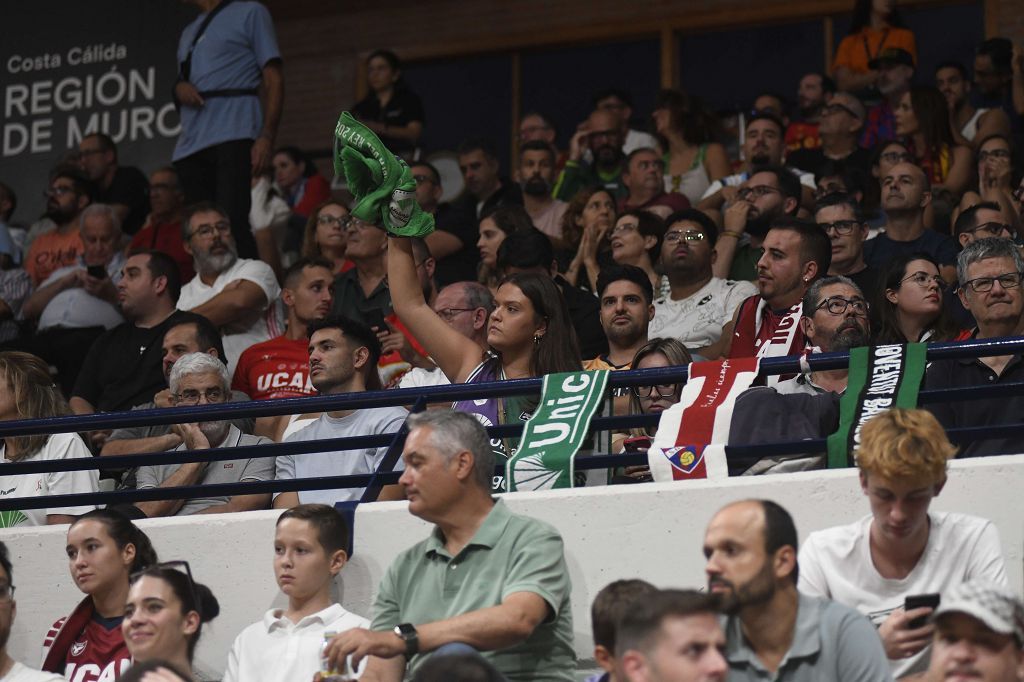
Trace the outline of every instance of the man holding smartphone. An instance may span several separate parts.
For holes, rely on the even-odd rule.
[[[860,445],[856,452],[862,490],[869,500],[871,514],[854,523],[811,533],[799,554],[800,574],[798,587],[804,594],[832,599],[866,614],[877,627],[896,679],[923,673],[929,664],[934,626],[926,620],[938,605],[934,597],[968,580],[980,579],[1006,586],[1007,580],[1000,540],[995,526],[986,519],[957,513],[928,511],[931,502],[946,484],[947,460],[956,453],[936,419],[926,410],[893,409],[875,416],[862,428]]]

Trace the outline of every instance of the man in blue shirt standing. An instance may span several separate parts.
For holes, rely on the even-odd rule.
[[[268,168],[283,105],[284,85],[281,59],[270,15],[261,3],[250,0],[189,0],[203,12],[182,31],[177,52],[179,72],[174,94],[180,113],[181,131],[173,156],[187,203],[212,201],[224,206],[229,216],[240,257],[253,259],[257,254],[248,219],[250,204],[250,178]],[[263,86],[265,111],[261,109],[259,92]]]

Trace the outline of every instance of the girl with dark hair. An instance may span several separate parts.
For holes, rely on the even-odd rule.
[[[121,628],[131,575],[156,563],[157,555],[148,537],[125,516],[109,508],[90,512],[78,518],[70,527],[67,534],[67,555],[71,576],[77,586],[86,596],[70,615],[54,623],[44,643],[45,657],[42,669],[84,682],[115,679],[130,667],[131,659]],[[80,642],[89,642],[80,650]]]
[[[334,265],[334,274],[340,274],[354,267],[352,261],[346,258],[347,238],[347,228],[350,212],[344,204],[334,200],[328,200],[315,208],[306,222],[301,251],[301,257],[312,258],[322,257],[331,261]]]
[[[530,216],[522,206],[514,205],[503,205],[481,218],[479,226],[479,238],[476,244],[480,255],[478,271],[478,281],[494,291],[497,285],[497,255],[500,245],[508,235],[518,231],[535,229]]]
[[[958,330],[943,302],[943,291],[946,286],[939,273],[939,267],[933,258],[923,253],[914,253],[893,259],[883,273],[883,285],[877,306],[880,327],[874,343],[937,342],[950,340],[956,337]]]
[[[418,157],[417,144],[423,132],[425,117],[421,99],[406,86],[403,80],[401,62],[394,52],[382,49],[372,52],[367,61],[367,80],[370,90],[369,94],[352,108],[353,115],[377,134],[389,150],[410,162]]]
[[[651,280],[655,298],[659,297],[661,289],[661,275],[655,270],[655,264],[658,260],[665,226],[659,217],[646,211],[631,210],[621,214],[610,232],[611,257],[617,265],[632,265],[643,270]]]
[[[60,433],[5,437],[0,446],[0,485],[8,498],[98,492],[98,473],[96,469],[5,475],[2,463],[90,458],[89,448],[77,433]],[[46,362],[31,354],[17,351],[1,351],[0,356],[0,421],[57,417],[71,415],[71,410],[60,389],[53,382]],[[12,511],[0,513],[0,527],[70,523],[77,516],[92,510],[92,505]]]
[[[840,43],[832,67],[839,91],[855,92],[873,89],[878,79],[879,71],[869,65],[886,49],[901,49],[909,53],[916,61],[916,43],[914,35],[905,25],[894,0],[856,0],[849,33]]]
[[[272,159],[274,174],[274,186],[296,216],[304,218],[309,216],[313,208],[328,200],[331,196],[329,183],[300,149],[293,146],[286,146],[276,150]]]
[[[518,273],[507,276],[499,283],[495,297],[496,307],[488,320],[487,339],[489,350],[482,353],[480,347],[441,318],[425,301],[418,280],[410,240],[391,237],[388,250],[388,276],[395,310],[400,320],[422,344],[436,364],[452,383],[478,383],[498,380],[536,377],[559,372],[579,371],[582,367],[576,333],[571,323],[567,307],[561,292],[550,276],[544,274]],[[527,399],[516,397],[457,401],[452,408],[475,414],[485,425],[516,422],[527,417],[533,407]],[[502,444],[505,455],[509,454],[509,444]]]
[[[219,614],[219,603],[207,586],[194,582],[188,562],[176,561],[152,566],[133,576],[124,611],[122,632],[134,662],[145,662],[156,659],[169,663],[176,669],[192,675],[192,663],[196,646],[200,637],[202,624],[210,621]]]
[[[665,191],[680,193],[687,197],[692,205],[696,206],[711,183],[730,174],[731,170],[729,159],[724,147],[717,140],[719,124],[715,116],[699,99],[676,90],[661,90],[652,115],[656,134],[661,138],[663,147],[668,150],[664,156],[665,167],[664,180]]]
[[[923,169],[931,182],[933,195],[941,190],[948,190],[958,198],[967,188],[971,179],[971,151],[967,146],[956,144],[950,124],[945,99],[936,88],[924,86],[915,86],[902,96],[894,112],[896,134],[903,139],[916,164]]]

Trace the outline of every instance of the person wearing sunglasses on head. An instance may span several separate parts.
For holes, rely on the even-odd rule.
[[[729,280],[714,276],[712,270],[716,257],[716,245],[719,235],[712,219],[694,208],[672,214],[667,223],[668,227],[662,239],[660,253],[660,268],[670,284],[670,293],[656,297],[654,304],[655,314],[650,326],[649,337],[673,337],[705,357],[712,359],[721,357],[732,333],[732,315],[743,300],[756,294],[756,288],[751,282]]]
[[[135,664],[156,660],[163,661],[194,678],[192,664],[196,646],[201,634],[202,624],[211,621],[219,614],[220,608],[218,601],[208,587],[193,580],[189,564],[184,561],[174,561],[154,565],[132,575],[121,627],[130,654]]]
[[[119,512],[107,508],[90,512],[78,518],[68,529],[66,551],[69,571],[75,584],[86,596],[70,615],[54,623],[45,639],[43,670],[61,674],[78,682],[95,682],[119,678],[131,665],[131,658],[121,628],[131,575],[156,563],[157,555],[147,535]]]

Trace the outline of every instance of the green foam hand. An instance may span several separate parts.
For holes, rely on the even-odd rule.
[[[415,198],[416,185],[408,165],[388,150],[374,133],[347,112],[343,112],[336,125],[334,164],[336,174],[344,174],[356,202],[351,213],[361,221],[383,225],[389,234],[406,237],[427,235],[435,229],[433,217],[421,209]]]

